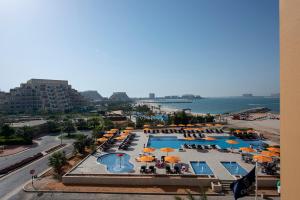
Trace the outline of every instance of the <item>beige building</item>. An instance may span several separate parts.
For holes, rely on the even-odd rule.
[[[13,113],[26,112],[47,111],[54,112],[62,112],[71,110],[76,109],[80,109],[88,103],[84,97],[79,94],[79,92],[71,87],[68,83],[68,81],[62,80],[30,79],[27,83],[23,83],[18,87],[11,89],[9,93],[1,94],[0,97],[0,111],[5,112]]]

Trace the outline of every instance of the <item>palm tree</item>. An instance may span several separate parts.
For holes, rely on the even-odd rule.
[[[102,124],[97,126],[93,129],[92,134],[93,138],[96,139],[98,137],[99,133],[100,132],[104,130],[104,126]]]
[[[65,152],[61,151],[53,153],[49,158],[49,162],[48,165],[54,169],[55,173],[57,173],[59,175],[63,174],[62,173],[62,168],[67,162],[66,155],[65,157]]]
[[[70,133],[72,132],[76,132],[74,131],[76,130],[74,124],[71,120],[67,120],[64,124],[64,131],[67,132],[69,138],[70,137]]]

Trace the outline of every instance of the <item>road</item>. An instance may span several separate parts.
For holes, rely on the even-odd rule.
[[[22,188],[25,183],[32,179],[29,173],[31,169],[35,169],[36,173],[38,174],[44,171],[48,168],[48,159],[50,155],[48,155],[26,166],[11,173],[4,177],[0,178],[0,199],[8,199],[13,196],[20,194],[20,191],[22,194]],[[33,152],[40,150],[39,152],[44,151],[58,144],[60,144],[60,140],[57,139],[57,136],[45,136],[41,138],[41,142],[39,148],[36,148],[31,152],[26,151],[22,153],[10,156],[12,158],[6,159],[10,162],[19,158],[25,158]],[[68,154],[73,152],[73,146],[71,145],[74,140],[63,140],[63,143],[69,144],[62,149]],[[6,165],[6,163],[2,163],[7,161],[3,160],[1,161],[2,166]],[[90,135],[90,132],[84,132],[85,135]],[[46,143],[49,142],[49,144]]]
[[[44,136],[36,140],[35,140],[38,144],[31,148],[20,153],[16,153],[18,154],[8,156],[0,157],[0,169],[2,169],[13,164],[18,162],[24,159],[25,158],[32,156],[40,152],[42,152],[49,149],[54,146],[59,145],[61,142],[59,138],[58,139],[59,133],[58,135],[56,134],[57,135],[45,136]],[[75,140],[65,140],[64,138],[63,143],[71,143]],[[88,131],[86,132],[79,132],[77,133],[82,133],[89,136],[92,134]]]

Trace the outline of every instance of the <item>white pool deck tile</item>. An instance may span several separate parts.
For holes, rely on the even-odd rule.
[[[234,178],[220,162],[225,161],[236,162],[245,169],[249,171],[253,168],[253,164],[247,164],[241,160],[241,155],[237,153],[226,153],[220,152],[216,150],[210,150],[207,152],[199,152],[194,149],[188,149],[183,152],[179,152],[176,148],[174,152],[169,153],[169,155],[175,155],[180,157],[182,163],[189,164],[189,172],[186,172],[186,174],[194,174],[193,170],[190,164],[190,161],[205,161],[211,169],[215,175],[221,180],[234,180]],[[80,164],[69,173],[72,174],[111,174],[106,168],[106,166],[97,162],[97,158],[102,155],[109,153],[125,153],[130,155],[130,161],[134,166],[134,171],[130,174],[140,174],[139,170],[141,166],[146,164],[143,162],[138,162],[134,159],[141,154],[145,145],[147,145],[149,135],[142,132],[134,132],[137,136],[127,151],[118,150],[119,143],[116,143],[115,146],[106,152],[102,152],[99,150],[94,154],[88,157],[85,161]],[[161,136],[176,136],[180,139],[183,135],[179,133],[169,134],[164,134],[160,133],[154,135]],[[157,148],[156,152],[151,153],[160,159],[161,156],[166,155],[166,153],[160,152]],[[165,169],[157,169],[157,174],[165,174]],[[156,163],[148,163],[148,166]]]

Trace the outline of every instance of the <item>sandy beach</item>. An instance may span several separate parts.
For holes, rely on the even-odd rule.
[[[252,128],[258,131],[264,135],[267,138],[273,142],[279,144],[280,142],[280,120],[272,119],[256,120],[252,121],[240,120],[236,120],[228,119],[228,123],[231,127],[242,128]]]

